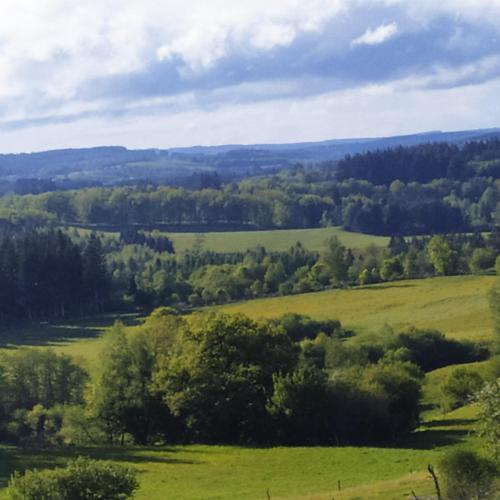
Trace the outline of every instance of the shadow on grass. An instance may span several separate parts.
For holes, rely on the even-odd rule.
[[[140,324],[140,316],[132,314],[123,315],[110,314],[87,318],[48,322],[22,322],[0,326],[0,347],[5,348],[15,348],[23,345],[30,346],[45,346],[84,339],[92,339],[97,337],[102,334],[105,329],[113,325],[115,321],[119,320],[127,326],[134,326]]]
[[[463,429],[439,430],[428,429],[418,431],[404,438],[397,447],[424,450],[430,450],[439,447],[454,445],[462,443],[471,435],[471,431]]]
[[[141,464],[190,465],[202,463],[202,461],[177,458],[173,455],[179,451],[175,448],[163,447],[74,447],[66,447],[47,449],[27,449],[7,446],[0,448],[0,488],[7,486],[10,476],[16,471],[23,472],[28,469],[45,469],[63,466],[68,460],[82,456],[102,460],[109,460],[129,464],[138,468],[138,472],[141,473]]]

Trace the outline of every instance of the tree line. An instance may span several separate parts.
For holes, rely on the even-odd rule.
[[[498,140],[468,143],[462,148],[445,144],[435,144],[366,153],[346,158],[338,163],[326,163],[309,166],[300,165],[269,174],[195,189],[161,186],[138,185],[133,187],[97,188],[49,192],[36,195],[7,195],[0,200],[0,223],[32,225],[52,223],[110,227],[120,230],[132,225],[148,228],[157,227],[198,230],[300,228],[334,225],[353,231],[385,235],[408,235],[491,230],[500,217],[500,186],[498,182],[500,170],[500,149]]]

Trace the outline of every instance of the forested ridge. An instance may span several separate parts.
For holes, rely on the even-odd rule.
[[[54,223],[122,228],[131,225],[147,227],[165,227],[171,230],[251,229],[304,228],[334,225],[353,231],[384,235],[410,235],[490,230],[499,217],[500,188],[498,180],[500,173],[500,140],[468,143],[461,148],[446,144],[433,144],[371,152],[348,157],[336,164],[331,162],[309,166],[300,165],[269,175],[248,178],[238,182],[221,183],[208,176],[198,190],[154,185],[147,186],[83,189],[76,191],[59,191],[23,196],[16,195],[4,196],[0,201],[0,219],[6,225],[17,222],[32,225]]]

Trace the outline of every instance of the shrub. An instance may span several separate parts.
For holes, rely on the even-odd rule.
[[[445,398],[444,410],[454,409],[467,404],[474,395],[476,393],[480,390],[483,384],[483,380],[478,372],[462,368],[456,368],[442,385],[442,391]]]
[[[481,457],[475,451],[461,450],[454,450],[446,454],[441,463],[440,468],[444,477],[448,498],[456,500],[467,500],[488,498],[493,489],[493,484],[498,471],[495,463],[488,459]]]
[[[120,465],[80,457],[69,462],[65,468],[43,471],[27,471],[24,475],[14,474],[10,479],[8,491],[10,500],[123,500],[132,498],[138,487],[135,470]]]

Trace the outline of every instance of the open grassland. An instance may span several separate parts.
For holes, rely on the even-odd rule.
[[[70,457],[82,455],[111,460],[136,467],[139,471],[140,489],[137,499],[169,499],[188,500],[211,499],[266,499],[267,489],[272,499],[307,500],[356,499],[385,499],[408,498],[413,490],[422,496],[432,493],[432,483],[425,471],[427,464],[437,464],[446,449],[466,442],[473,447],[478,444],[470,434],[475,415],[474,408],[468,407],[443,416],[437,420],[428,422],[396,447],[389,445],[385,447],[298,447],[252,448],[202,445],[142,448],[136,447],[96,448],[36,451],[4,446],[0,448],[0,486],[4,487],[13,469],[43,468],[61,465]],[[6,498],[4,488],[0,493],[0,498]]]
[[[265,247],[268,251],[286,251],[299,240],[309,250],[318,251],[323,249],[325,241],[332,236],[337,236],[344,245],[349,248],[365,248],[371,245],[380,246],[387,246],[389,240],[385,237],[348,232],[338,228],[331,228],[280,230],[231,232],[183,233],[167,233],[173,242],[177,253],[191,249],[197,244],[208,250],[223,253],[242,251],[254,248],[258,245]]]
[[[290,312],[305,314],[319,319],[336,318],[345,326],[361,333],[376,331],[385,325],[400,329],[411,326],[436,329],[453,338],[475,340],[484,340],[491,337],[493,328],[488,304],[487,293],[495,282],[496,277],[486,276],[460,276],[411,280],[354,288],[346,290],[336,290],[282,297],[275,297],[222,306],[221,310],[231,313],[243,313],[254,318],[274,318]]]

